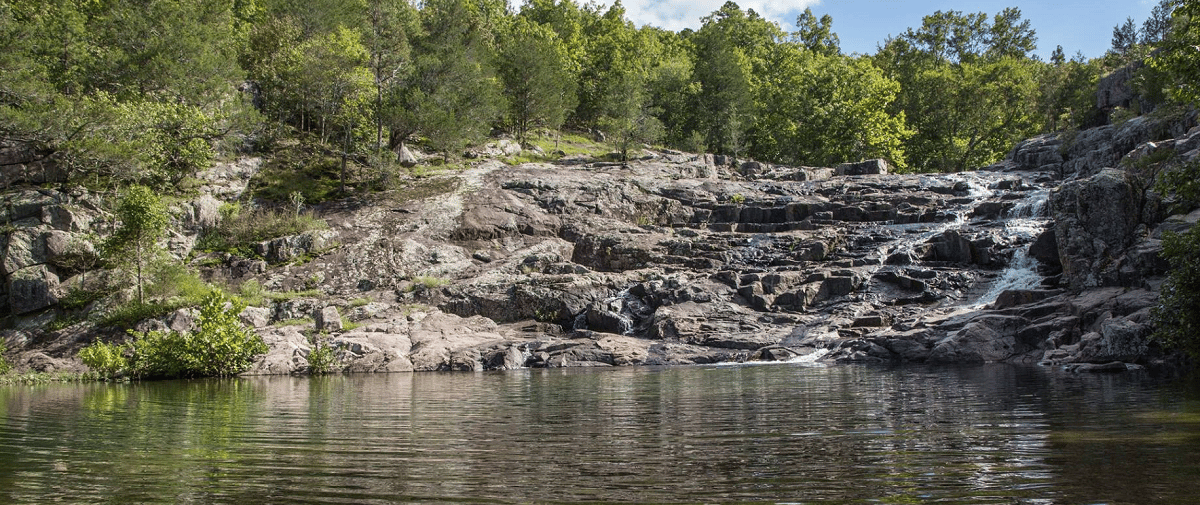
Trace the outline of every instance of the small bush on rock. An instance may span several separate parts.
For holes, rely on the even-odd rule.
[[[154,331],[141,333],[129,332],[135,337],[130,346],[128,359],[115,344],[96,343],[81,351],[80,356],[84,363],[98,371],[111,375],[123,373],[140,378],[223,377],[241,374],[252,365],[255,358],[268,350],[262,339],[241,323],[238,315],[245,306],[241,303],[231,303],[222,293],[214,291],[208,294],[201,303],[196,332]]]

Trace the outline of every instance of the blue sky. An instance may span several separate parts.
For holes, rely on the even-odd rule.
[[[784,1],[744,0],[736,2],[744,9],[752,8],[761,15],[779,23],[786,30],[793,29],[796,16],[809,6],[818,17],[828,13],[833,19],[833,28],[840,38],[844,52],[871,54],[888,35],[898,35],[910,27],[919,28],[923,16],[939,11],[984,12],[991,16],[1007,7],[1018,7],[1024,19],[1029,19],[1038,37],[1037,53],[1046,59],[1057,45],[1061,45],[1069,58],[1079,50],[1088,58],[1100,56],[1110,47],[1113,27],[1132,16],[1139,27],[1159,0],[1045,0],[959,1],[937,0],[790,0]],[[648,24],[676,31],[699,27],[701,18],[718,9],[727,0],[622,0],[630,20],[640,26]],[[611,0],[602,3],[611,6]]]

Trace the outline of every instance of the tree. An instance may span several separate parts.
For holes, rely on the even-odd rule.
[[[1114,27],[1113,31],[1111,52],[1117,55],[1124,56],[1132,50],[1138,41],[1138,32],[1134,21],[1132,17],[1127,17],[1125,23]]]
[[[775,159],[786,163],[824,166],[872,158],[884,158],[902,170],[906,165],[903,143],[913,133],[905,127],[903,114],[892,116],[886,111],[900,90],[899,83],[888,78],[866,58],[817,54],[795,45],[780,48],[764,91],[764,100],[774,105],[764,109],[752,133],[754,148],[750,153],[761,159]]]
[[[612,90],[612,94],[606,101],[608,106],[600,122],[600,127],[617,150],[624,165],[628,162],[628,152],[634,145],[657,142],[663,135],[662,123],[656,118],[645,83],[645,77],[636,73],[628,73],[623,76],[624,80]]]
[[[692,38],[695,48],[695,65],[694,76],[699,86],[696,125],[704,135],[709,151],[720,153],[738,155],[748,147],[747,133],[762,102],[755,99],[760,90],[758,81],[769,72],[769,59],[776,46],[783,37],[783,33],[776,24],[762,18],[752,10],[742,11],[734,2],[727,2],[721,8],[702,19],[703,25]]]
[[[120,225],[105,244],[106,256],[119,262],[132,261],[135,265],[138,300],[139,304],[144,304],[144,269],[154,254],[157,242],[165,232],[168,218],[166,209],[156,193],[148,187],[135,185],[126,189],[117,209],[117,215],[120,220]]]
[[[919,171],[958,171],[989,164],[1007,152],[1012,143],[1033,133],[1038,125],[1035,95],[1037,91],[1035,76],[1038,67],[1028,54],[1035,46],[1036,38],[1028,23],[1020,20],[1020,10],[1006,9],[990,22],[984,13],[965,15],[957,11],[939,12],[925,17],[923,26],[890,40],[874,57],[876,64],[901,84],[901,92],[889,111],[895,116],[902,112],[915,132],[905,151],[913,167]]]
[[[1020,58],[1024,57],[1036,49],[1036,32],[1032,28],[1029,20],[1022,20],[1020,9],[1010,7],[995,15],[986,36],[987,44],[985,55],[988,59],[1009,58]]]
[[[1194,226],[1185,233],[1164,233],[1163,254],[1172,267],[1160,291],[1160,301],[1153,311],[1153,319],[1156,325],[1155,336],[1166,344],[1187,352],[1195,359],[1200,359],[1200,227]],[[1166,75],[1168,81],[1172,83],[1171,94],[1175,100],[1194,107],[1200,105],[1200,87],[1197,83],[1200,78],[1200,1],[1187,0],[1180,3],[1172,15],[1171,28],[1156,53],[1150,58],[1150,66]],[[1172,195],[1184,212],[1200,205],[1200,161],[1193,160],[1187,164],[1167,172],[1159,184],[1159,191],[1165,195]]]
[[[375,151],[381,151],[385,147],[383,135],[385,124],[389,122],[387,116],[395,110],[386,106],[409,85],[414,69],[410,38],[419,31],[418,13],[407,0],[370,0],[368,22],[364,27],[369,55],[369,67],[372,74],[375,93],[373,115],[375,122]]]
[[[569,55],[566,48],[550,28],[533,22],[524,17],[518,17],[501,39],[499,57],[499,70],[504,86],[504,92],[508,103],[507,122],[520,143],[526,143],[530,130],[540,127],[559,129],[576,102],[575,85],[569,70]]]
[[[829,14],[824,15],[818,20],[809,7],[797,18],[796,23],[797,31],[793,33],[793,40],[811,51],[828,56],[840,53],[840,41],[838,37],[832,30],[832,18]]]
[[[502,108],[501,86],[493,67],[492,36],[488,26],[496,21],[488,17],[493,10],[478,11],[466,0],[434,0],[425,2],[422,14],[423,35],[418,40],[415,82],[406,96],[405,103],[409,113],[397,117],[392,134],[393,142],[402,142],[409,132],[418,131],[423,134],[430,145],[448,157],[450,152],[480,140],[490,131],[493,122]]]
[[[1172,98],[1178,102],[1195,105],[1200,103],[1200,1],[1188,0],[1180,3],[1172,14],[1171,28],[1167,36],[1160,45],[1159,50],[1149,60],[1149,66],[1165,74],[1169,84],[1169,92]]]
[[[1178,0],[1161,0],[1151,12],[1151,16],[1144,21],[1141,30],[1141,44],[1153,45],[1158,43],[1165,39],[1170,30],[1170,23],[1172,12],[1181,2]]]

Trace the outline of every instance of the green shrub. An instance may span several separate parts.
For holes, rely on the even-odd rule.
[[[309,335],[309,341],[312,348],[307,358],[310,374],[323,374],[330,373],[336,360],[333,347],[324,342],[324,339],[317,335]]]
[[[1168,259],[1172,267],[1167,279],[1160,289],[1159,304],[1153,309],[1152,314],[1156,329],[1155,336],[1167,346],[1185,351],[1195,358],[1200,359],[1200,227],[1194,227],[1186,233],[1165,233],[1163,243],[1163,256]]]
[[[80,360],[91,369],[105,377],[112,377],[128,369],[128,361],[125,355],[126,346],[98,341],[82,349],[79,353]]]
[[[134,338],[130,346],[130,356],[125,362],[123,350],[112,344],[97,343],[81,351],[80,357],[88,366],[111,376],[123,372],[138,378],[217,377],[231,376],[245,371],[252,365],[255,358],[268,350],[262,339],[242,324],[238,315],[245,306],[241,303],[231,303],[220,291],[211,291],[202,300],[197,321],[198,328],[195,332],[153,331],[143,333],[129,332]]]
[[[145,293],[149,298],[165,300],[175,298],[180,298],[188,305],[197,305],[209,294],[217,288],[203,281],[196,272],[191,270],[185,265],[172,261],[165,261],[155,265],[151,270],[150,281],[146,287]]]
[[[12,369],[12,365],[10,364],[4,356],[4,354],[7,350],[6,346],[3,341],[0,341],[0,375],[4,375],[9,373]]]
[[[260,282],[255,279],[249,279],[240,285],[238,291],[238,295],[242,302],[249,306],[262,306],[265,304],[267,292]]]

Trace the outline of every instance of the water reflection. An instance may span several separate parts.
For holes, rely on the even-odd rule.
[[[1191,503],[1200,490],[1196,460],[1200,453],[1200,402],[1195,391],[1124,376],[1082,377],[1044,369],[997,366],[937,368],[802,367],[776,366],[602,370],[530,370],[475,374],[405,374],[127,384],[56,385],[0,389],[0,503],[391,503],[422,501],[538,502],[698,502],[769,501],[840,503]]]

